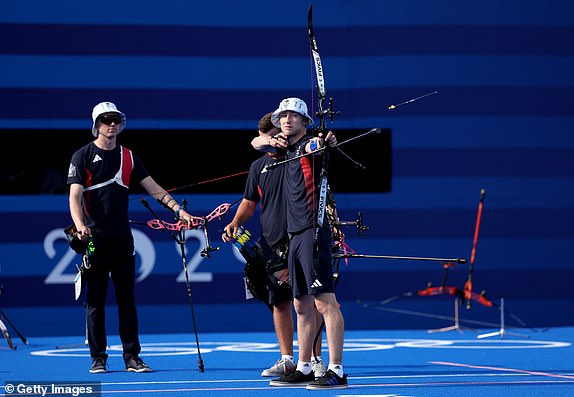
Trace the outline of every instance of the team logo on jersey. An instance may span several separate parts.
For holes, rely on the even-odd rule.
[[[75,177],[77,173],[77,171],[76,167],[72,164],[70,164],[68,173],[68,177]]]
[[[93,159],[92,162],[94,163],[98,161],[102,161],[102,158],[97,154],[96,154]]]

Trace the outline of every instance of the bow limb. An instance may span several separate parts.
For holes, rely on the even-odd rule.
[[[165,228],[166,229],[174,231],[179,231],[183,229],[196,229],[204,224],[205,222],[203,218],[192,216],[192,221],[190,226],[185,221],[179,220],[175,223],[171,223],[158,219],[153,219],[146,222],[149,227],[153,229],[160,230]]]
[[[491,307],[495,304],[486,298],[484,293],[479,294],[474,292],[467,293],[467,291],[463,291],[456,287],[452,286],[441,286],[439,287],[429,287],[423,290],[418,291],[418,296],[431,296],[446,295],[457,296],[464,301],[472,300],[481,304],[486,307]]]
[[[178,231],[185,227],[186,226],[181,220],[176,223],[170,223],[163,221],[159,219],[152,219],[146,222],[146,224],[151,228],[157,230],[166,229],[171,230]]]
[[[316,75],[318,94],[318,110],[317,115],[320,121],[320,132],[323,132],[325,128],[325,118],[324,103],[326,99],[326,89],[324,75],[324,71],[321,60],[312,24],[312,4],[310,4],[308,12],[308,34],[312,56],[314,61],[314,67]]]
[[[158,230],[166,228],[166,229],[175,231],[179,231],[183,229],[196,229],[205,225],[209,222],[216,218],[220,218],[222,216],[234,205],[239,201],[234,202],[236,203],[224,203],[215,208],[211,213],[206,216],[202,217],[195,216],[191,216],[191,223],[189,226],[186,222],[179,220],[175,223],[169,223],[164,221],[160,219],[154,219],[150,220],[146,223],[150,228]]]
[[[206,221],[209,222],[214,219],[216,218],[220,218],[232,207],[233,207],[239,203],[244,199],[242,198],[239,199],[232,203],[224,203],[215,208],[209,215],[205,216]]]
[[[227,203],[223,203],[214,209],[210,214],[205,217],[206,221],[209,222],[215,218],[219,218],[225,214],[229,209],[232,205],[232,204]]]
[[[442,286],[438,287],[429,287],[423,290],[418,291],[418,295],[421,296],[427,296],[450,295],[462,295],[462,293],[458,288],[449,286]]]
[[[312,17],[312,3],[308,11],[308,35],[310,44],[310,48],[314,62],[314,67],[317,81],[318,97],[318,111],[316,114],[319,120],[318,133],[324,133],[325,129],[325,118],[326,114],[323,109],[326,96],[326,88],[322,64],[313,28]],[[318,207],[316,216],[315,235],[315,241],[319,236],[319,232],[324,223],[327,205],[328,177],[329,147],[323,144],[323,152],[321,173],[319,187]]]
[[[310,47],[314,63],[314,67],[316,74],[318,97],[318,109],[315,113],[319,120],[319,127],[317,128],[318,132],[325,134],[326,128],[326,117],[328,116],[331,122],[333,122],[334,116],[340,114],[340,112],[334,110],[333,102],[333,98],[329,98],[329,104],[327,108],[325,108],[325,102],[327,98],[327,93],[324,72],[324,70],[320,56],[314,32],[312,20],[312,4],[310,4],[308,12],[308,35],[310,43]],[[337,152],[339,153],[348,160],[358,169],[364,170],[367,168],[364,165],[355,160],[335,144],[333,147],[337,147]]]
[[[467,309],[470,309],[470,301],[473,293],[472,288],[473,288],[472,281],[477,243],[480,226],[483,205],[485,194],[485,190],[481,188],[481,192],[478,208],[472,249],[471,253],[469,269],[468,273],[467,280],[464,287],[465,298],[467,303]]]

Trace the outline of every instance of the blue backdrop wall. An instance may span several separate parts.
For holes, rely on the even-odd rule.
[[[364,1],[320,0],[313,2],[315,31],[324,66],[328,94],[342,113],[331,127],[361,131],[375,127],[392,129],[392,188],[389,193],[341,194],[336,196],[343,217],[353,219],[360,210],[371,229],[361,238],[350,229],[347,242],[359,253],[469,258],[480,190],[487,190],[474,272],[475,288],[497,303],[504,294],[508,309],[529,327],[574,324],[572,250],[574,243],[574,3],[568,1]],[[18,129],[90,129],[90,109],[101,100],[114,100],[128,115],[128,127],[141,130],[170,129],[208,135],[215,129],[252,129],[264,109],[273,109],[284,96],[300,96],[312,104],[313,75],[306,30],[308,1],[171,1],[160,4],[154,1],[47,2],[27,0],[5,4],[0,17],[0,40],[0,134],[18,134]],[[25,334],[83,333],[82,302],[73,300],[72,280],[77,256],[67,248],[62,229],[70,222],[66,196],[17,196],[0,196],[0,282],[4,287],[0,307]],[[353,260],[341,270],[340,296],[348,327],[436,327],[446,322],[425,314],[452,316],[452,297],[395,297],[441,283],[441,264],[403,261]],[[230,247],[213,241],[222,248],[207,259],[198,255],[203,235],[198,231],[188,233],[189,271],[200,331],[272,329],[269,313],[262,304],[244,302],[241,262]],[[190,313],[180,257],[166,234],[134,224],[138,247],[139,269],[138,295],[142,332],[190,331]],[[222,202],[234,202],[239,194],[186,196],[197,213],[206,213]],[[466,319],[496,324],[499,313],[476,303],[462,314]],[[450,271],[448,283],[462,287],[469,267],[461,264]],[[134,221],[145,221],[147,214],[134,197],[131,216]],[[389,106],[436,90],[437,94],[389,111]],[[219,230],[228,217],[211,227]],[[110,327],[114,327],[115,312],[110,313]]]

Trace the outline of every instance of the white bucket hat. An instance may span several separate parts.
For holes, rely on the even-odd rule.
[[[307,106],[305,102],[298,98],[286,98],[280,102],[278,109],[273,112],[271,119],[273,125],[279,128],[281,127],[279,119],[280,119],[280,113],[284,111],[292,111],[302,115],[308,120],[308,125],[313,125],[313,120],[308,114]]]
[[[122,120],[120,127],[120,132],[125,128],[126,124],[126,118],[125,114],[118,110],[115,104],[111,102],[101,102],[94,107],[92,113],[93,124],[92,129],[92,133],[96,138],[98,135],[98,131],[96,128],[96,121],[99,116],[105,113],[116,113],[121,116]]]

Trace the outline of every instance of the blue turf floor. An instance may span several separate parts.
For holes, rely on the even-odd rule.
[[[495,330],[470,330],[430,333],[425,330],[388,330],[348,331],[345,336],[344,368],[349,377],[349,388],[345,390],[307,391],[303,387],[289,388],[269,387],[269,378],[262,378],[259,373],[280,357],[274,333],[212,333],[199,335],[200,354],[206,371],[199,372],[197,349],[194,334],[146,334],[141,336],[143,358],[155,371],[151,373],[129,373],[124,370],[119,339],[116,335],[109,338],[109,368],[106,374],[88,374],[90,360],[83,336],[30,338],[26,346],[16,335],[11,335],[16,350],[8,349],[4,340],[0,349],[0,395],[12,396],[19,395],[17,387],[12,394],[9,384],[35,386],[41,382],[60,384],[70,382],[83,386],[96,382],[105,396],[252,396],[293,396],[319,394],[325,396],[386,396],[391,397],[476,396],[485,397],[574,396],[574,327],[561,327],[543,330],[507,329],[504,337],[496,336],[481,338],[476,337]]]

